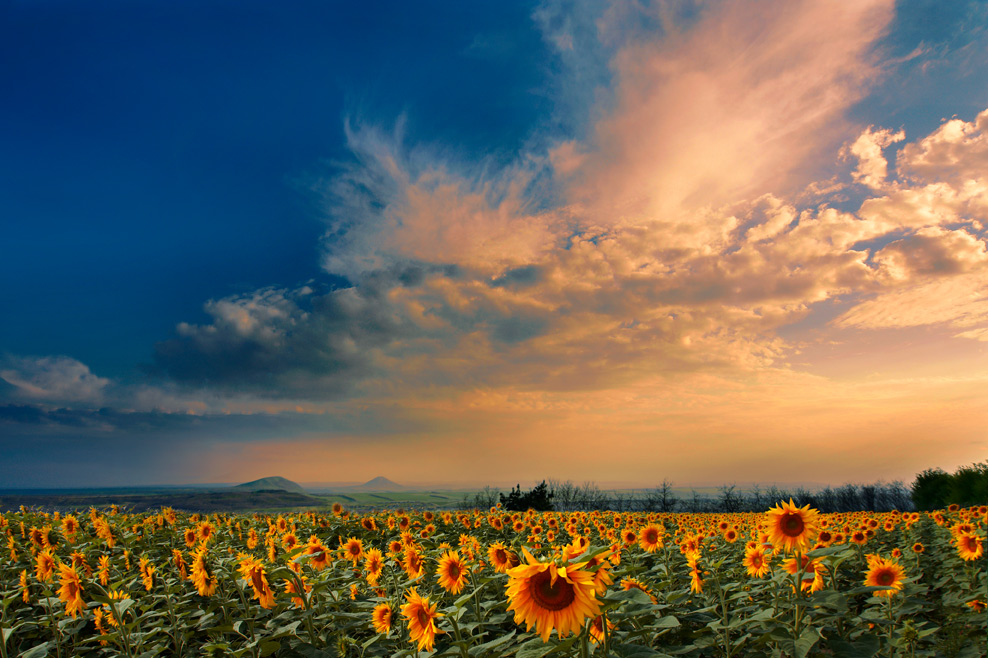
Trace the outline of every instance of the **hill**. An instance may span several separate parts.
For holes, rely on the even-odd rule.
[[[353,491],[384,492],[390,492],[407,491],[411,488],[396,483],[382,476],[378,476],[360,485],[349,487],[347,489]]]
[[[303,494],[307,494],[306,490],[298,484],[285,478],[278,476],[271,476],[234,486],[233,489],[239,491],[283,491]]]

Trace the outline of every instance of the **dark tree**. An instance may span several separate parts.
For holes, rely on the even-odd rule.
[[[544,480],[540,484],[523,494],[518,484],[507,496],[499,494],[502,505],[505,509],[513,511],[524,511],[531,508],[540,511],[553,511],[553,493]]]
[[[932,510],[947,507],[952,477],[941,468],[925,470],[917,476],[912,486],[912,500],[918,510]]]

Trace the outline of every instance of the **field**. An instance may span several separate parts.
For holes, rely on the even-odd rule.
[[[984,506],[933,512],[825,514],[781,503],[764,514],[686,514],[483,510],[351,513],[338,504],[333,511],[286,514],[185,514],[169,509],[131,515],[114,508],[62,516],[23,509],[0,516],[4,544],[0,564],[2,658],[53,656],[414,656],[612,656],[631,658],[671,656],[986,656],[986,578],[984,548],[988,511]]]

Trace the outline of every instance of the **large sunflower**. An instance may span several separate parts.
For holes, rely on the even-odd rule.
[[[379,579],[383,571],[384,565],[384,561],[383,556],[380,550],[376,548],[372,548],[365,552],[365,558],[364,569],[366,573],[366,579],[371,586],[376,586]]]
[[[458,594],[463,588],[465,584],[468,571],[467,565],[460,557],[457,551],[448,551],[440,558],[438,567],[436,573],[439,578],[438,582],[443,588],[453,594]]]
[[[770,556],[767,555],[762,546],[758,545],[753,548],[746,550],[743,563],[749,576],[758,578],[762,578],[768,575],[771,571],[770,560]]]
[[[663,540],[664,528],[657,524],[653,523],[645,526],[638,535],[638,543],[642,549],[650,553],[654,552],[661,548],[663,544]]]
[[[877,557],[868,560],[869,569],[866,575],[865,586],[887,587],[892,589],[875,591],[874,595],[880,597],[890,597],[902,590],[902,580],[905,574],[905,569],[895,561]]]
[[[966,561],[971,561],[980,558],[984,553],[984,548],[980,536],[973,534],[962,534],[957,537],[957,548],[959,556]]]
[[[503,542],[498,541],[492,544],[488,549],[487,554],[491,564],[497,573],[504,573],[512,566],[517,566],[517,557],[507,548]]]
[[[584,562],[559,567],[553,562],[539,562],[527,550],[523,549],[527,563],[508,570],[509,582],[506,587],[509,600],[508,611],[515,611],[515,624],[525,623],[528,631],[534,626],[545,643],[554,627],[561,638],[580,631],[586,618],[593,618],[600,614],[600,606],[596,598],[593,573],[582,569]]]
[[[372,623],[377,634],[385,634],[389,633],[392,624],[393,610],[389,602],[384,602],[375,606],[372,613]]]
[[[321,571],[329,565],[332,559],[330,552],[327,548],[316,535],[311,535],[307,543],[304,554],[312,556],[308,564],[317,571]]]
[[[215,593],[218,583],[218,578],[209,568],[206,558],[208,552],[206,546],[202,546],[196,553],[191,568],[191,578],[200,596],[209,597]]]
[[[406,595],[407,603],[401,607],[402,614],[408,621],[408,627],[411,641],[418,642],[418,650],[432,651],[434,645],[435,635],[443,632],[436,627],[436,619],[444,615],[436,612],[437,604],[430,606],[428,597],[420,597],[414,587]]]
[[[791,498],[789,503],[782,502],[776,507],[769,509],[766,513],[766,522],[769,539],[774,546],[788,552],[796,550],[803,552],[811,545],[816,536],[819,529],[819,511],[810,508],[808,504],[802,507],[796,507]]]
[[[38,553],[36,560],[35,574],[37,579],[42,582],[47,582],[51,579],[54,572],[55,562],[51,549],[46,549]]]
[[[249,583],[253,589],[254,595],[258,600],[261,607],[268,609],[274,607],[275,603],[275,595],[268,582],[262,561],[250,556],[246,556],[240,563],[239,570],[243,579]]]
[[[358,561],[362,558],[364,553],[363,544],[361,540],[351,536],[344,544],[341,539],[341,543],[343,550],[343,554],[344,558],[350,560],[356,565]]]
[[[70,614],[73,618],[85,609],[86,605],[81,596],[82,592],[82,583],[75,567],[63,563],[59,564],[60,576],[60,588],[58,594],[60,599],[66,603],[66,614]]]

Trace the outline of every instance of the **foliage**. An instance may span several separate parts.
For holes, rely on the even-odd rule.
[[[932,510],[954,504],[965,506],[988,503],[988,461],[960,467],[951,475],[938,467],[925,470],[917,476],[912,486],[912,499],[917,509]]]
[[[554,494],[549,488],[545,480],[526,493],[522,494],[519,484],[506,496],[500,493],[500,502],[505,509],[513,511],[524,511],[530,509],[538,511],[548,511],[553,509],[552,501]]]
[[[282,656],[291,657],[458,656],[462,658],[596,656],[623,658],[778,656],[813,658],[852,656],[943,656],[963,658],[986,655],[985,620],[986,578],[984,549],[988,510],[984,505],[915,512],[810,514],[786,505],[787,514],[608,511],[512,511],[496,505],[483,510],[353,513],[343,510],[286,514],[184,514],[169,509],[139,514],[93,509],[67,517],[26,509],[0,516],[0,658],[54,656]],[[596,620],[573,611],[580,623],[566,636],[517,623],[509,592],[529,591],[525,613],[541,625],[559,618],[537,613],[540,600],[558,603],[559,584],[583,577],[582,599],[600,608]],[[771,537],[794,528],[807,534],[807,555],[785,554]],[[896,587],[865,584],[880,565],[896,564]],[[753,575],[748,560],[753,551],[763,554],[765,574]],[[543,574],[542,590],[520,587],[519,581]],[[390,625],[375,626],[382,605],[391,609]],[[402,606],[427,600],[418,613],[402,616]],[[75,569],[79,588],[66,587],[65,575]],[[423,633],[423,620],[433,616],[435,634]],[[549,486],[533,488],[548,503]],[[82,601],[78,613],[73,611],[75,593]]]

